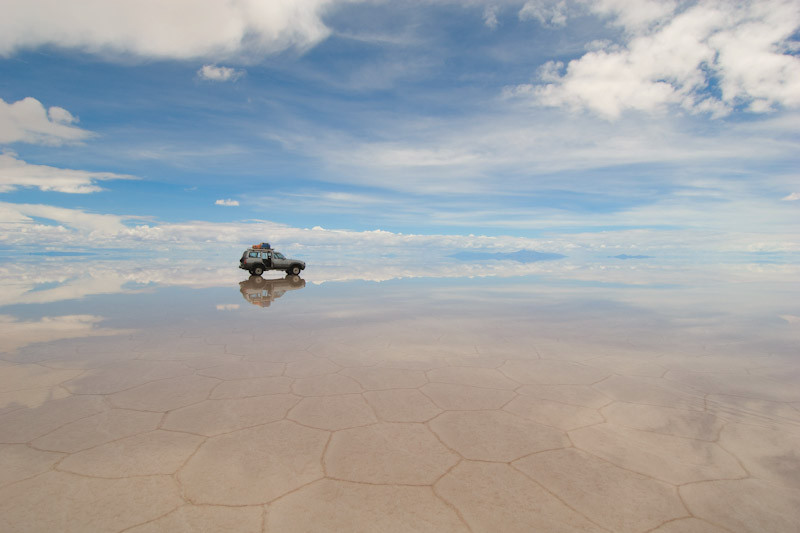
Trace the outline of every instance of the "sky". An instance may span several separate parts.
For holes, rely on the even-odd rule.
[[[800,256],[800,4],[795,0],[722,1],[634,0],[424,1],[264,0],[114,0],[0,0],[0,247],[4,250],[169,250],[229,247],[264,241],[295,253],[320,248],[370,250],[389,255],[412,249],[512,251],[524,249],[582,257],[607,257],[623,253],[695,260],[711,256],[790,263]]]

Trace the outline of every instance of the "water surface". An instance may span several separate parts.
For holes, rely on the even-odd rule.
[[[63,258],[56,270],[45,264],[2,265],[4,293],[0,302],[0,507],[5,531],[316,531],[795,531],[800,520],[800,297],[795,268],[778,265],[706,265],[536,263],[492,260],[483,265],[452,263],[430,266],[384,262],[356,270],[338,264],[304,272],[304,278],[250,278],[230,264],[195,269],[160,261],[132,263],[91,258]]]

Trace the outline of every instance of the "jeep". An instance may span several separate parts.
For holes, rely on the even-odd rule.
[[[244,252],[240,260],[239,268],[248,271],[255,276],[260,276],[264,271],[271,270],[279,270],[291,275],[299,275],[301,271],[305,269],[306,263],[299,260],[286,258],[283,254],[271,248],[251,247]]]
[[[284,295],[287,291],[301,289],[305,287],[305,280],[295,275],[288,275],[284,278],[266,280],[259,276],[251,276],[246,280],[239,283],[241,293],[245,300],[254,305],[262,307],[269,307],[272,302]]]

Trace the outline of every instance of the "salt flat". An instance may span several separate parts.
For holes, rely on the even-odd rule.
[[[758,305],[731,305],[729,294],[744,287],[610,288],[556,287],[524,277],[507,280],[407,280],[381,284],[357,282],[314,285],[272,299],[269,308],[254,304],[237,284],[203,288],[161,287],[151,291],[95,296],[71,303],[95,321],[73,320],[74,329],[40,340],[38,332],[59,307],[20,304],[6,308],[14,342],[5,346],[0,365],[0,507],[4,531],[441,531],[791,532],[800,524],[800,327],[780,315],[798,314],[791,290],[760,291]]]

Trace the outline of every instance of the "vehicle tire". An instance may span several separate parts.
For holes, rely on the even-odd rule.
[[[253,275],[257,276],[261,276],[264,270],[261,266],[256,266],[258,267],[254,267],[252,271]]]
[[[292,275],[299,275],[301,271],[301,269],[299,265],[292,265],[287,272]]]

